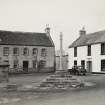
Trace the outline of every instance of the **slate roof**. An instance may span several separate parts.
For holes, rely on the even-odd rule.
[[[41,46],[52,47],[55,45],[51,42],[53,41],[45,34],[47,33],[40,33],[26,32],[19,32],[15,31],[17,32],[13,31],[15,32],[11,31],[6,31],[0,30],[0,45],[18,45],[33,46]]]
[[[76,38],[78,39],[74,41],[69,47],[70,48],[74,47],[83,46],[94,44],[101,43],[105,43],[105,30],[101,31],[88,34],[81,36],[78,38]]]

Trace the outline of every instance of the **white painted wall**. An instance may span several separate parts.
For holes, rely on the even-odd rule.
[[[99,44],[95,44],[97,45],[92,45],[92,49],[91,47],[92,53],[92,72],[101,72],[101,55],[102,57],[101,52],[101,45]]]
[[[87,54],[87,47],[85,46],[81,46],[83,47],[77,47],[77,57],[74,57],[74,48],[70,48],[69,51],[69,69],[71,69],[74,64],[74,60],[77,60],[77,65],[81,65],[81,60],[86,60]],[[86,63],[85,62],[85,64],[86,64]]]
[[[69,56],[68,59],[69,61],[68,65],[68,69],[71,69],[74,64],[74,48],[69,48],[68,52]]]
[[[91,62],[92,60],[92,72],[101,72],[101,60],[104,59],[105,59],[105,55],[101,55],[101,44],[93,44],[95,45],[91,45],[91,56],[87,56],[87,46],[85,46],[77,47],[77,57],[74,57],[74,48],[70,48],[69,51],[69,68],[67,69],[71,69],[74,64],[74,60],[77,60],[77,65],[81,65],[81,60],[85,60],[85,66],[87,69],[87,63],[86,62],[90,60]]]

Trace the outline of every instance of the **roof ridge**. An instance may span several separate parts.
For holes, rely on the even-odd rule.
[[[10,45],[29,45],[40,46],[38,45],[42,46],[46,46],[53,47],[51,46],[55,47],[54,46],[51,40],[49,40],[51,39],[47,37],[46,33],[40,33],[30,32],[26,32],[12,31],[8,31],[0,30],[0,37],[2,41],[0,41],[0,46],[1,44]]]
[[[87,35],[93,35],[91,34],[95,35],[96,33],[105,32],[105,30],[102,30],[98,31],[86,34]]]
[[[69,47],[70,49],[72,47],[83,46],[91,44],[95,44],[105,42],[105,30],[100,30],[102,31],[99,31],[87,34],[83,36],[80,36],[74,41],[73,42]]]
[[[43,32],[33,32],[29,31],[31,32],[20,31],[16,31],[4,30],[0,30],[0,32],[8,32],[15,33],[28,34],[28,33],[35,34],[47,34]]]

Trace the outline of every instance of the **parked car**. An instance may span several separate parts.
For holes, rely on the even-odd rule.
[[[87,71],[86,70],[83,66],[73,66],[72,69],[69,70],[69,73],[75,75],[86,75]]]

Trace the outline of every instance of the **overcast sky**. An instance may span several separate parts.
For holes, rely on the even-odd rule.
[[[59,49],[59,36],[60,32],[63,32],[63,46],[65,50],[67,50],[69,45],[79,36],[79,31],[84,25],[88,34],[89,33],[90,33],[101,30],[105,30],[105,0],[0,0],[0,30],[1,30],[23,31],[42,32],[44,32],[44,31],[46,24],[49,24],[51,28],[51,35],[56,47],[56,49]]]

